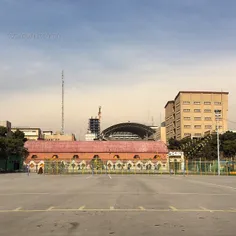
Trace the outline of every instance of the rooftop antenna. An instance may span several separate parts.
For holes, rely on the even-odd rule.
[[[99,120],[101,120],[101,116],[102,112],[101,114],[101,108],[103,107],[99,106],[99,110],[98,115]]]
[[[61,133],[63,136],[64,132],[64,72],[62,69],[62,119],[61,123],[62,121],[61,126]]]

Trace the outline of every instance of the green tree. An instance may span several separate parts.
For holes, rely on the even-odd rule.
[[[24,146],[25,139],[24,138],[24,134],[20,131],[10,136],[6,136],[7,133],[5,127],[0,127],[0,158],[5,160],[6,162],[5,169],[7,169],[7,165],[9,157],[12,155],[19,156],[23,158],[24,159],[28,156],[28,152],[26,148]]]
[[[6,137],[7,133],[8,132],[6,127],[0,126],[0,137]]]
[[[18,129],[16,131],[12,133],[12,137],[16,139],[24,140],[25,142],[25,134],[21,131]]]
[[[169,142],[168,149],[171,150],[180,150],[181,146],[181,142],[173,138],[170,138],[168,142]]]

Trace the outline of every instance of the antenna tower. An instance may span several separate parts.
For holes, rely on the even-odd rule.
[[[61,128],[61,134],[64,134],[64,72],[62,69],[62,119],[61,123],[62,121]]]

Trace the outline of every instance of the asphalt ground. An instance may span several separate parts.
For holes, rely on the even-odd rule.
[[[76,175],[54,176],[33,174],[29,176],[25,174],[1,174],[0,179],[0,236],[37,235],[52,236],[83,235],[130,235],[176,235],[196,236],[200,235],[215,236],[236,236],[236,178],[228,176],[180,176],[158,175]]]

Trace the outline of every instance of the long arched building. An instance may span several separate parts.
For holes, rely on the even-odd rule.
[[[63,161],[68,163],[73,161],[74,164],[78,166],[84,164],[89,168],[89,164],[94,158],[98,158],[103,161],[108,162],[113,165],[115,165],[121,161],[128,162],[133,166],[138,165],[142,165],[142,163],[150,163],[154,169],[157,165],[163,169],[167,169],[167,158],[168,150],[166,144],[161,141],[155,141],[154,137],[155,131],[149,127],[141,124],[127,122],[129,123],[123,123],[111,126],[103,131],[100,136],[100,141],[47,141],[43,140],[35,141],[27,141],[24,146],[28,149],[29,155],[26,160],[27,165],[29,162],[32,168],[40,164],[43,164],[45,160],[50,160],[55,159],[59,161]]]
[[[85,141],[46,141],[43,140],[39,141],[27,141],[24,146],[28,149],[29,155],[26,160],[25,163],[30,165],[32,169],[36,170],[38,166],[44,165],[45,160],[51,160],[56,159],[56,160],[74,164],[77,166],[85,165],[89,169],[90,163],[93,159],[97,158],[111,165],[117,165],[121,162],[129,163],[134,168],[139,165],[143,165],[150,164],[152,169],[157,167],[160,169],[166,170],[168,165],[167,160],[168,149],[162,141],[95,141],[91,142]]]

